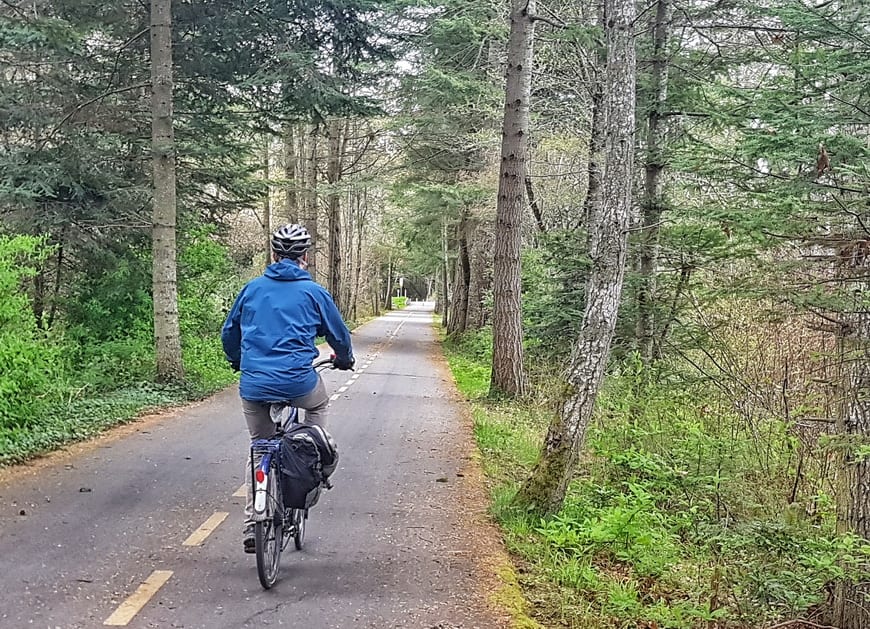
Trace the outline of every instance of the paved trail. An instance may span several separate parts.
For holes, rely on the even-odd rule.
[[[170,415],[149,419],[72,453],[3,473],[0,479],[0,627],[90,628],[127,620],[129,627],[234,628],[268,626],[293,626],[313,629],[366,627],[461,628],[504,626],[485,606],[474,557],[476,532],[463,512],[469,435],[452,398],[452,386],[436,357],[430,311],[420,307],[390,314],[362,327],[353,336],[359,372],[324,372],[333,398],[329,427],[340,447],[340,466],[334,477],[336,489],[326,492],[310,518],[305,550],[283,554],[281,581],[270,591],[261,590],[253,556],[241,552],[241,498],[236,495],[242,483],[247,438],[235,389]]]

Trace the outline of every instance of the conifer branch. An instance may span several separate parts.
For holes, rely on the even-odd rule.
[[[122,93],[150,86],[150,81],[109,90],[78,105],[60,120],[40,142],[38,147],[37,152],[43,149],[49,140],[59,131],[62,126],[83,109],[111,95]]]

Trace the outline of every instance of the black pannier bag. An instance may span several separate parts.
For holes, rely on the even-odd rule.
[[[315,505],[319,498],[322,487],[337,466],[338,455],[335,443],[329,434],[318,426],[299,424],[287,431],[283,437],[281,468],[282,472],[281,484],[285,508],[307,509]]]

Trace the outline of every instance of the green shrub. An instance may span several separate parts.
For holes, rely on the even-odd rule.
[[[155,373],[155,357],[153,343],[151,337],[139,334],[128,338],[108,339],[101,342],[83,343],[76,352],[77,367],[75,377],[76,382],[87,387],[90,393],[105,393],[144,382],[153,380]]]
[[[38,326],[28,295],[24,289],[26,280],[36,275],[38,266],[50,252],[40,239],[22,236],[12,237],[0,236],[0,428],[23,428],[36,422],[46,408],[58,397],[63,383],[63,356],[55,343]]]
[[[403,296],[393,296],[391,299],[392,309],[402,309],[406,308],[408,301],[407,297]]]
[[[203,393],[215,391],[236,379],[224,356],[220,339],[220,331],[226,314],[242,283],[235,271],[228,249],[215,239],[211,227],[203,227],[188,233],[179,258],[179,310],[185,372],[192,386]]]

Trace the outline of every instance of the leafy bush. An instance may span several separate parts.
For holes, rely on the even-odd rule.
[[[403,309],[407,307],[408,302],[407,297],[403,296],[393,296],[391,299],[392,309]]]
[[[41,416],[45,408],[57,398],[62,384],[63,357],[57,345],[39,328],[24,286],[27,279],[35,276],[39,264],[50,253],[40,239],[22,236],[14,237],[0,236],[0,428],[23,428],[32,424]]]
[[[179,259],[179,310],[185,372],[192,385],[202,392],[214,391],[233,381],[235,377],[224,356],[220,340],[220,330],[227,312],[240,286],[240,280],[227,279],[237,277],[228,249],[215,240],[211,228],[203,227],[191,232],[184,243]]]
[[[75,352],[77,367],[74,380],[82,386],[86,386],[91,393],[103,393],[112,391],[139,383],[151,381],[155,374],[155,362],[153,342],[150,336],[139,334],[127,338],[109,339],[100,342],[82,343]]]
[[[95,434],[102,429],[134,417],[145,408],[175,403],[213,391],[231,382],[235,377],[223,357],[219,334],[224,315],[238,287],[237,275],[226,250],[205,230],[194,230],[184,240],[179,259],[179,304],[181,329],[188,383],[184,388],[169,389],[151,384],[155,373],[151,305],[149,260],[128,250],[113,252],[107,249],[82,262],[89,281],[75,283],[50,334],[39,329],[25,287],[48,252],[39,238],[0,238],[0,464],[24,460],[28,456]]]

